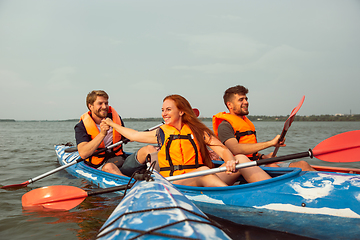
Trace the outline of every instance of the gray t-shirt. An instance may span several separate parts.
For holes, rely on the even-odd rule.
[[[224,120],[219,124],[218,131],[218,137],[223,144],[225,144],[226,141],[231,138],[235,138],[234,130],[230,123],[228,121]]]

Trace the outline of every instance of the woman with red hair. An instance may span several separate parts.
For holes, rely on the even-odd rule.
[[[201,122],[196,116],[189,102],[183,97],[179,95],[169,95],[163,99],[162,114],[165,124],[158,129],[148,132],[141,132],[120,126],[108,118],[103,121],[122,135],[130,140],[145,143],[158,143],[160,147],[158,154],[158,160],[160,168],[160,172],[164,177],[182,174],[189,172],[200,171],[209,169],[213,167],[211,159],[209,155],[208,146],[224,160],[227,171],[219,173],[179,180],[172,183],[191,186],[212,187],[225,186],[232,185],[238,178],[241,174],[249,182],[255,182],[271,178],[267,173],[257,166],[236,170],[235,165],[239,163],[251,162],[245,155],[239,155],[233,156],[229,149],[224,146],[217,138],[212,131]],[[146,159],[141,159],[139,163],[144,163]]]

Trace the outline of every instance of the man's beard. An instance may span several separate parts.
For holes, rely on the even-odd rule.
[[[108,111],[106,108],[105,113],[103,110],[105,109],[101,109],[99,110],[94,112],[94,114],[98,117],[102,119],[107,117],[107,113]]]
[[[249,114],[249,111],[248,110],[244,110],[241,108],[237,109],[235,110],[237,111],[234,111],[236,115],[241,116],[245,116]]]

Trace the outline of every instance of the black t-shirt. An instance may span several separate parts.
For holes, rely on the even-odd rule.
[[[160,128],[158,128],[156,132],[157,142],[159,148],[161,148],[165,140],[165,136],[164,131]]]

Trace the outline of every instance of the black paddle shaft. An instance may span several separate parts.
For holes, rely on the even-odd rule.
[[[300,158],[307,157],[313,158],[313,154],[311,149],[308,149],[310,150],[305,152],[293,154],[277,157],[273,158],[261,159],[256,161],[258,166],[261,165],[277,162],[285,161],[287,160],[296,159]]]
[[[135,184],[133,183],[129,184],[127,184],[113,187],[101,189],[99,189],[92,191],[87,191],[87,195],[90,196],[106,193],[114,192],[116,191],[120,191],[130,188]]]
[[[107,151],[107,150],[117,146],[121,144],[125,144],[129,142],[130,140],[126,138],[121,141],[117,143],[115,143],[109,146],[98,150],[93,153],[92,155],[97,155],[95,154],[101,153]],[[78,148],[76,147],[72,147],[70,148],[66,148],[64,151],[68,153],[74,152],[78,151]]]

